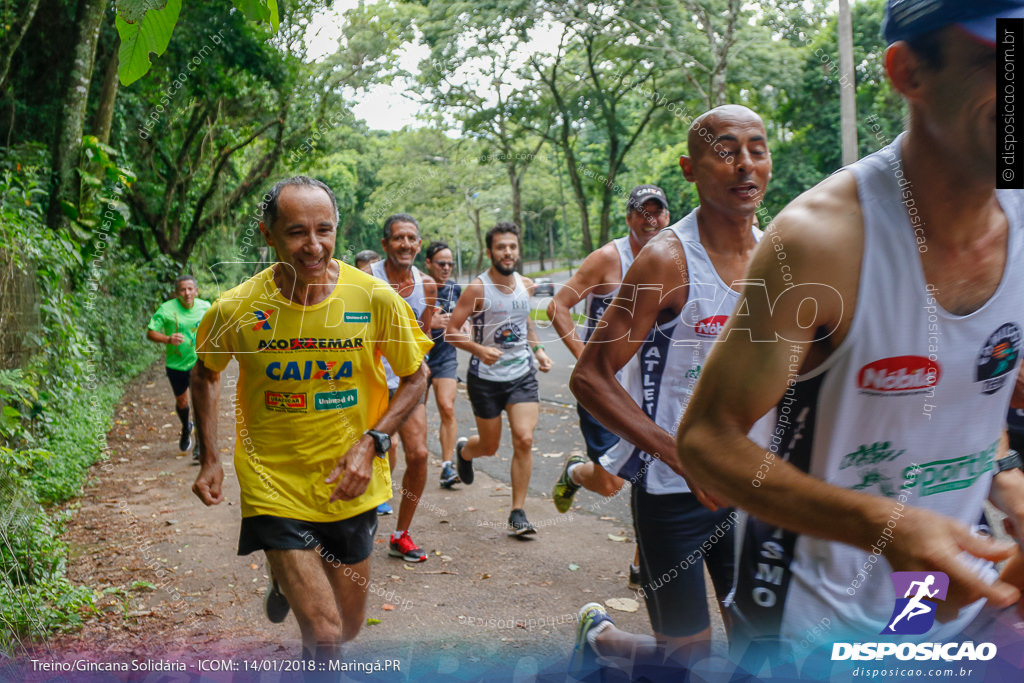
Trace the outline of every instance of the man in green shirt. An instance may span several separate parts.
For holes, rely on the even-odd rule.
[[[176,279],[176,298],[164,302],[152,317],[148,325],[147,340],[166,345],[166,372],[175,395],[176,411],[182,425],[179,441],[179,450],[186,453],[192,446],[192,423],[189,418],[189,398],[188,393],[191,370],[197,359],[195,348],[196,331],[200,321],[210,305],[208,301],[197,298],[197,287],[195,277],[185,274]],[[193,452],[193,458],[198,460],[198,452]]]

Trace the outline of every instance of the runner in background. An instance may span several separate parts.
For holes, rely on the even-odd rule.
[[[193,424],[189,415],[189,385],[191,371],[197,360],[195,348],[196,331],[205,312],[211,306],[208,301],[197,298],[197,284],[194,276],[186,274],[178,277],[175,282],[176,298],[163,302],[148,323],[147,339],[166,346],[166,374],[170,382],[175,399],[175,409],[181,425],[178,447],[179,451],[186,452],[193,447]],[[193,452],[193,460],[198,462],[200,450],[197,444]]]
[[[641,248],[671,220],[664,190],[654,185],[639,185],[632,189],[627,202],[626,213],[627,235],[609,242],[588,256],[568,281],[557,292],[547,308],[547,314],[560,338],[578,360],[605,311],[618,293],[624,276]],[[605,428],[577,402],[580,427],[586,446],[586,457],[572,454],[566,459],[560,476],[553,488],[552,498],[557,510],[564,513],[571,507],[575,493],[582,487],[606,497],[616,495],[625,481],[604,469],[599,462],[600,457],[619,441],[619,437]],[[571,313],[572,307],[586,299],[586,317],[583,338],[579,337]],[[639,552],[638,548],[628,572],[630,589],[640,589]]]
[[[356,254],[354,259],[355,267],[369,274],[371,265],[381,260],[380,256],[376,251],[367,249],[361,251]]]
[[[452,459],[457,436],[457,423],[454,412],[454,405],[456,394],[458,361],[456,349],[445,341],[444,334],[452,312],[461,293],[461,287],[450,278],[454,264],[454,258],[448,243],[441,241],[434,241],[425,250],[427,270],[437,283],[437,294],[434,313],[431,319],[431,337],[434,344],[428,356],[428,365],[430,372],[428,387],[433,386],[441,423],[439,436],[442,456],[442,470],[440,476],[440,486],[450,488],[459,481]]]
[[[519,229],[513,222],[499,222],[486,233],[487,252],[492,266],[472,281],[460,298],[450,318],[446,334],[449,343],[472,354],[467,379],[467,388],[479,435],[457,440],[456,461],[459,479],[468,486],[474,482],[472,458],[493,456],[499,447],[502,433],[501,412],[507,412],[513,442],[513,455],[511,467],[512,507],[508,522],[509,528],[514,535],[536,534],[536,529],[527,519],[524,508],[532,469],[532,445],[539,414],[539,399],[536,369],[547,372],[552,364],[537,336],[530,314],[529,302],[534,282],[514,271],[520,255]],[[461,328],[472,314],[472,340]]]
[[[436,299],[437,286],[432,277],[422,272],[413,264],[422,244],[417,221],[409,214],[395,214],[385,219],[382,242],[385,259],[370,265],[371,274],[389,284],[409,305],[423,332],[429,331]],[[421,562],[427,559],[426,553],[412,541],[409,530],[426,482],[428,453],[426,442],[426,389],[420,402],[402,424],[399,430],[406,467],[401,484],[401,497],[395,532],[391,535],[389,555],[410,562]],[[383,363],[388,379],[389,393],[397,389],[398,380],[385,359]],[[392,471],[395,463],[391,460]]]

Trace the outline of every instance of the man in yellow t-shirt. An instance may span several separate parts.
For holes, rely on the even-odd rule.
[[[272,266],[221,296],[204,316],[197,335],[198,363],[191,383],[202,452],[201,469],[192,490],[207,506],[222,502],[223,472],[215,449],[220,376],[233,356],[239,365],[235,410],[236,426],[235,465],[241,492],[242,523],[238,553],[264,550],[273,578],[264,601],[269,619],[280,623],[292,608],[302,632],[305,657],[335,658],[340,644],[356,637],[364,618],[370,555],[377,523],[376,506],[391,497],[390,471],[385,457],[392,435],[426,391],[425,355],[432,343],[421,331],[408,305],[386,284],[333,258],[338,217],[333,192],[319,181],[299,176],[275,184],[267,197],[260,229],[279,260]],[[390,404],[381,356],[402,380]]]

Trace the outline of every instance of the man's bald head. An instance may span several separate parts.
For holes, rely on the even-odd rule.
[[[757,122],[763,133],[764,129],[763,121],[759,115],[745,106],[732,104],[727,104],[712,109],[697,117],[691,125],[688,134],[688,156],[695,160],[699,158],[708,151],[714,150],[717,144],[729,138],[722,133],[723,129],[734,123],[744,123]]]

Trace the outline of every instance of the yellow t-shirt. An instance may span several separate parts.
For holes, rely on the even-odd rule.
[[[271,267],[222,295],[209,309],[198,328],[196,345],[198,357],[210,370],[222,371],[233,357],[240,363],[234,417],[236,423],[235,466],[241,489],[242,516],[270,515],[319,522],[342,520],[374,508],[391,497],[391,478],[386,460],[374,457],[373,474],[365,494],[351,501],[327,502],[338,481],[326,485],[325,480],[340,458],[388,408],[386,377],[380,359],[383,354],[400,377],[417,371],[432,343],[421,331],[408,304],[389,285],[339,261],[339,279],[330,297],[313,306],[302,306],[285,298],[275,284]]]

